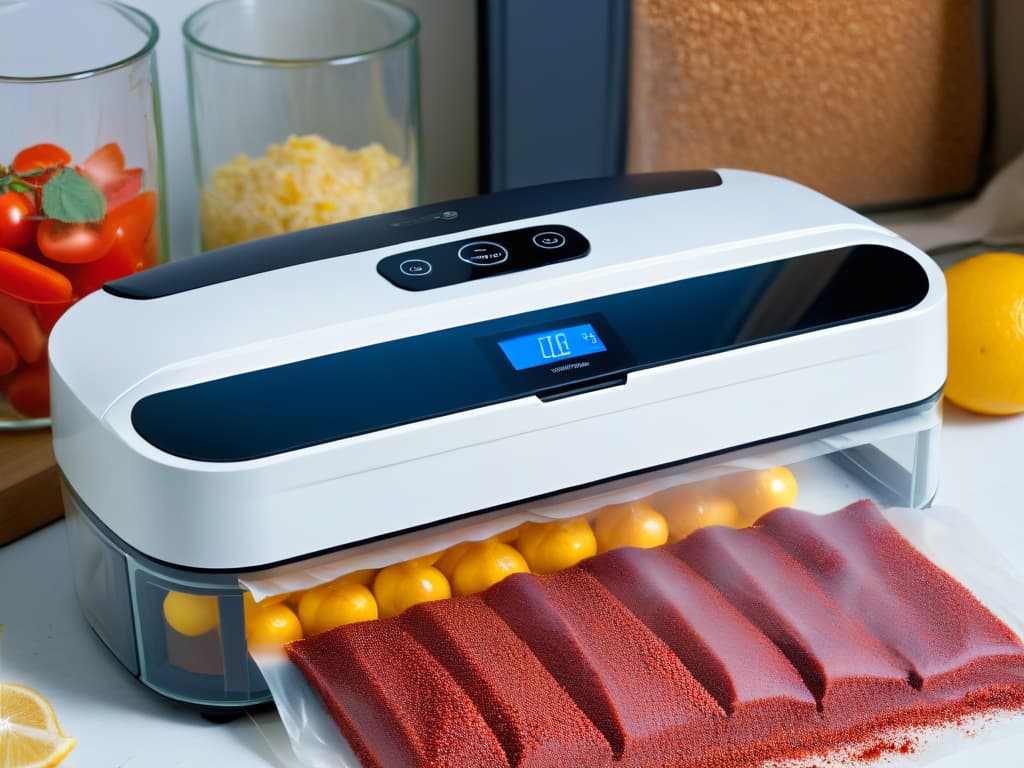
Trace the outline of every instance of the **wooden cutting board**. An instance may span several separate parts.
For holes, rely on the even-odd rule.
[[[51,435],[48,429],[20,432],[0,432],[0,545],[5,544],[61,517],[63,513],[57,469],[52,449]]]

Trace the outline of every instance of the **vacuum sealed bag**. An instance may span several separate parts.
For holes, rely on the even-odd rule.
[[[629,476],[433,526],[267,570],[247,574],[238,581],[257,603],[315,588],[352,575],[435,555],[472,542],[515,537],[524,525],[586,519],[593,523],[601,510],[644,503],[666,519],[669,540],[677,540],[697,526],[717,522],[727,525],[746,525],[774,506],[798,502],[797,489],[802,488],[798,501],[836,507],[863,494],[877,497],[881,494],[912,506],[910,487],[919,488],[924,502],[934,491],[935,479],[926,447],[937,437],[940,418],[934,402],[892,418],[875,419],[857,427],[843,426],[813,435],[804,435],[775,442],[770,448],[733,452],[724,460],[719,457],[649,471],[640,476]],[[874,486],[864,483],[871,476]]]
[[[301,763],[318,768],[370,766],[663,766],[715,768],[773,765],[846,765],[886,757],[923,764],[994,735],[1024,729],[1024,665],[1022,581],[974,531],[968,518],[949,508],[880,510],[872,501],[862,501],[820,516],[788,507],[775,509],[744,529],[710,525],[660,547],[617,547],[550,574],[516,573],[477,593],[418,604],[390,618],[347,624],[278,649],[254,650]]]

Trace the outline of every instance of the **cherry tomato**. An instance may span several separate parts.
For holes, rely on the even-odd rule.
[[[115,241],[133,251],[141,252],[155,220],[157,198],[154,191],[148,190],[109,212],[107,217],[111,226],[115,231]]]
[[[0,248],[23,252],[34,245],[36,237],[37,221],[29,217],[36,216],[36,207],[31,196],[15,191],[9,191],[0,195]]]
[[[24,149],[16,155],[10,167],[17,173],[22,174],[35,170],[67,165],[71,160],[70,154],[62,148],[54,144],[42,143]]]
[[[75,279],[76,292],[80,295],[84,296],[100,288],[106,283],[137,272],[145,268],[143,256],[140,251],[130,249],[116,242],[102,258],[82,265]]]
[[[4,376],[15,370],[19,364],[20,360],[16,350],[12,343],[0,333],[0,376]]]
[[[27,418],[40,418],[50,416],[48,364],[44,361],[24,368],[16,374],[8,386],[6,394],[10,405],[21,415]]]
[[[21,359],[29,363],[34,363],[41,359],[46,349],[46,337],[30,306],[5,294],[0,294],[0,336],[4,336],[13,343]]]
[[[66,276],[47,266],[10,250],[0,249],[0,293],[4,293],[30,303],[60,303],[69,301],[72,296],[72,283]]]
[[[41,222],[37,234],[38,247],[44,256],[54,261],[70,264],[79,264],[94,261],[102,257],[109,249],[115,238],[116,232],[108,217],[101,222],[89,223],[67,223],[48,218]]]
[[[142,188],[142,168],[125,169],[125,156],[117,143],[108,143],[92,154],[78,170],[95,185],[104,196],[110,209],[121,206],[137,195]]]

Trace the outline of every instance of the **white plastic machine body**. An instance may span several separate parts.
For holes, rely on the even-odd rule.
[[[55,451],[69,496],[119,549],[184,571],[246,572],[639,472],[935,402],[946,375],[945,286],[933,260],[886,229],[803,186],[762,174],[723,170],[568,183],[460,201],[235,247],[137,275],[81,300],[57,325],[50,340]],[[557,332],[579,333],[604,350],[591,356],[557,346]],[[515,357],[508,342],[540,345],[541,361]]]

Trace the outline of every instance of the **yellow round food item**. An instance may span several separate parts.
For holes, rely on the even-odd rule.
[[[308,629],[314,621],[314,613],[325,593],[335,586],[350,584],[356,584],[368,587],[372,584],[376,571],[375,569],[363,569],[346,574],[330,582],[289,595],[288,605],[296,611],[304,628]]]
[[[404,562],[409,565],[426,566],[434,566],[441,558],[447,550],[442,550],[410,559]]]
[[[67,737],[60,727],[52,706],[41,694],[29,687],[12,683],[0,683],[0,756],[4,768],[51,768],[61,762],[76,744],[75,739]]]
[[[325,589],[316,609],[313,620],[308,624],[302,623],[306,635],[318,634],[342,625],[378,619],[378,606],[372,593],[366,586],[354,583],[343,583]]]
[[[264,607],[270,603],[264,603],[258,604],[253,596],[250,592],[247,591],[242,593],[243,601],[243,609],[246,620],[248,620],[249,615],[258,608],[262,604]]]
[[[791,506],[796,502],[799,488],[796,478],[787,467],[779,466],[772,469],[743,472],[728,477],[723,480],[723,489],[736,503],[739,513],[737,523],[739,527],[751,525],[763,515],[777,508]]]
[[[249,647],[270,646],[278,647],[303,638],[303,629],[298,617],[286,604],[277,603],[269,605],[258,604],[246,614],[246,636]]]
[[[589,523],[582,518],[544,523],[529,522],[520,527],[516,546],[526,559],[531,571],[541,574],[549,574],[571,566],[597,553],[597,542]]]
[[[315,634],[311,629],[315,622],[316,613],[324,597],[331,588],[331,584],[327,584],[305,590],[299,599],[296,611],[300,621],[304,629],[307,634]]]
[[[1024,412],[1024,255],[1009,253],[984,253],[967,259],[946,270],[948,297],[948,375],[944,395],[960,407],[983,414],[1002,415]]]
[[[474,542],[460,542],[448,548],[434,564],[435,567],[442,572],[450,582],[453,577],[455,569],[464,554],[473,546]]]
[[[216,596],[191,594],[177,591],[168,591],[163,602],[163,613],[167,624],[180,634],[192,637],[201,636],[217,628],[219,623],[218,605]]]
[[[515,542],[519,534],[519,528],[515,527],[502,532],[493,537],[494,540],[507,544],[511,544]]]
[[[332,582],[337,584],[346,583],[353,583],[360,584],[367,587],[371,585],[376,574],[376,569],[364,569],[351,572],[340,577]]]
[[[594,532],[597,542],[598,552],[605,552],[618,547],[628,546],[651,548],[665,544],[668,538],[668,527],[665,518],[648,503],[639,501],[605,507],[598,511],[594,525]]]
[[[678,542],[697,529],[711,525],[738,526],[739,511],[736,503],[730,498],[701,483],[693,483],[673,490],[659,497],[665,501],[659,505],[668,525],[668,541],[672,543]]]
[[[509,545],[496,540],[489,540],[472,544],[464,552],[453,572],[451,583],[453,591],[456,595],[467,595],[483,591],[513,573],[528,572],[529,568],[526,561],[520,552]]]
[[[408,608],[419,603],[451,597],[451,590],[449,582],[442,572],[432,565],[425,565],[414,560],[406,563],[399,563],[380,570],[374,579],[373,592],[376,598],[381,619],[398,615]]]
[[[295,593],[286,593],[265,597],[257,603],[251,592],[246,591],[242,593],[243,599],[243,606],[246,616],[252,610],[257,607],[264,607],[280,603],[291,603],[295,598]]]

